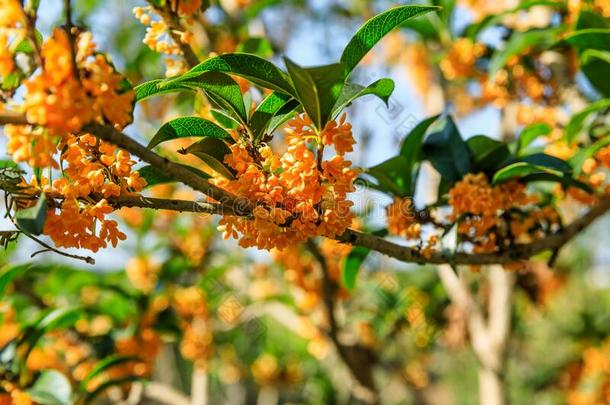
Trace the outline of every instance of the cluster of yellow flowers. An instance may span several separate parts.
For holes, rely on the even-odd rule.
[[[225,161],[236,173],[235,180],[217,176],[213,179],[214,184],[239,197],[257,205],[253,211],[253,219],[225,215],[220,222],[220,230],[224,231],[225,238],[232,236],[239,239],[239,244],[244,247],[256,246],[261,249],[281,248],[318,235],[333,237],[342,233],[351,223],[354,216],[350,209],[353,203],[347,199],[347,193],[354,191],[354,181],[358,172],[351,167],[351,162],[343,157],[345,153],[351,151],[354,143],[350,124],[345,121],[345,115],[338,121],[331,121],[318,133],[307,116],[301,115],[289,121],[287,132],[288,148],[282,156],[276,155],[269,146],[264,144],[253,150],[240,140],[231,146],[231,154],[225,157]],[[327,161],[322,158],[325,144],[334,146],[336,155]]]
[[[528,193],[525,185],[516,181],[510,181],[500,185],[490,186],[486,174],[481,173],[467,175],[452,188],[449,193],[449,204],[452,208],[451,220],[458,221],[458,232],[463,240],[472,242],[474,252],[493,252],[505,241],[528,242],[532,236],[539,236],[558,222],[558,214],[551,206],[539,207],[535,204],[539,201],[537,197]]]

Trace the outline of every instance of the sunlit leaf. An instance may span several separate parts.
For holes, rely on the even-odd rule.
[[[170,121],[164,124],[157,132],[148,145],[148,148],[152,148],[164,142],[179,138],[190,137],[208,137],[222,139],[227,139],[231,137],[225,130],[216,124],[208,120],[198,117],[182,117]]]

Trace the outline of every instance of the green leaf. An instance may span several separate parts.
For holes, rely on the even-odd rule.
[[[211,71],[203,73],[196,81],[191,81],[185,82],[186,86],[199,88],[203,89],[208,97],[217,105],[225,111],[234,119],[242,124],[247,125],[248,117],[240,87],[231,77],[223,73]],[[191,85],[196,82],[195,86]]]
[[[32,264],[26,263],[22,264],[8,264],[2,267],[0,274],[0,300],[3,296],[5,291],[8,286],[15,278],[19,276],[30,268]]]
[[[367,169],[365,173],[366,173],[374,177],[378,181],[380,190],[390,192],[393,196],[404,197],[411,196],[411,173],[407,158],[400,155],[389,159],[377,165]]]
[[[399,26],[409,19],[439,9],[438,7],[428,6],[417,6],[407,5],[397,7],[386,11],[370,19],[364,23],[348,43],[343,52],[340,60],[345,66],[347,75],[349,75],[362,59],[373,47],[378,42],[387,34],[395,28]]]
[[[565,161],[556,157],[543,153],[535,153],[530,155],[521,157],[517,160],[535,165],[559,171],[563,173],[572,173],[572,167]]]
[[[159,169],[153,166],[147,165],[142,167],[138,171],[139,175],[146,180],[147,184],[147,188],[160,184],[171,183],[176,181],[175,179],[167,175]],[[207,179],[211,177],[209,175],[193,167],[185,165],[180,165],[189,170],[195,174],[201,177]]]
[[[400,151],[400,155],[406,157],[406,164],[408,175],[406,188],[409,190],[409,195],[413,195],[415,191],[415,180],[413,177],[414,169],[417,163],[421,161],[422,157],[422,147],[425,136],[429,128],[441,115],[435,115],[424,120],[418,123],[403,140]]]
[[[231,151],[224,141],[216,138],[205,138],[193,144],[180,153],[190,153],[196,156],[204,162],[210,168],[228,179],[234,179],[234,172],[223,163],[225,155],[230,154]]]
[[[395,87],[394,81],[390,79],[384,78],[379,80],[378,80],[366,87],[352,83],[346,83],[343,88],[335,104],[332,109],[331,117],[336,117],[355,100],[366,95],[374,95],[381,99],[387,106],[390,97]]]
[[[157,132],[147,146],[150,149],[158,145],[163,142],[179,138],[190,137],[208,137],[222,139],[227,139],[231,137],[223,128],[208,120],[198,117],[181,117],[165,123]]]
[[[520,135],[518,140],[516,154],[518,155],[528,146],[536,139],[541,136],[548,135],[551,131],[550,126],[544,123],[535,123],[523,129]]]
[[[47,215],[47,202],[45,194],[42,192],[35,206],[25,209],[17,211],[15,217],[18,226],[24,231],[33,235],[38,235],[42,233]]]
[[[601,15],[592,11],[586,10],[582,10],[579,15],[576,25],[576,29],[580,30],[588,28],[608,28],[610,24],[608,20]]]
[[[610,50],[610,28],[589,28],[576,31],[568,35],[564,39],[564,41],[580,50],[591,49],[606,50]]]
[[[254,135],[255,139],[257,139],[264,134],[267,127],[272,118],[285,106],[292,100],[292,97],[286,94],[276,92],[272,92],[259,104],[250,118],[250,127]]]
[[[189,88],[184,85],[180,83],[175,83],[170,86],[161,87],[161,84],[165,81],[162,79],[155,79],[136,86],[134,90],[136,97],[136,103],[150,97],[155,96],[166,94],[173,92],[184,90],[189,90]]]
[[[98,362],[94,367],[85,377],[80,384],[80,391],[86,391],[87,386],[88,382],[95,378],[95,377],[108,370],[115,366],[139,360],[139,358],[135,356],[112,355]]]
[[[370,249],[358,246],[353,248],[343,262],[341,277],[342,283],[348,290],[352,290],[355,286],[360,267],[370,252]],[[370,233],[376,236],[383,237],[387,236],[388,232],[387,229],[383,228]]]
[[[258,56],[245,53],[229,53],[210,58],[194,67],[189,71],[178,77],[166,80],[161,87],[171,86],[182,81],[188,81],[199,77],[202,73],[210,71],[220,72],[239,76],[243,77],[260,86],[295,96],[294,90],[288,81],[285,73],[278,68],[272,63]]]
[[[564,133],[565,140],[569,143],[573,142],[582,129],[587,118],[593,113],[606,108],[610,108],[610,98],[599,100],[590,104],[585,108],[572,116],[565,128]]]
[[[549,46],[556,42],[557,38],[564,28],[560,27],[556,27],[540,29],[535,29],[524,32],[514,32],[510,38],[505,44],[503,48],[494,52],[489,63],[489,75],[494,76],[499,70],[503,68],[512,57],[520,54],[532,46],[541,47]]]
[[[77,308],[59,308],[44,312],[35,322],[25,328],[20,340],[19,344],[25,344],[27,348],[24,355],[23,360],[26,361],[30,353],[42,336],[51,331],[60,329],[64,329],[73,326],[76,321],[80,318],[81,314],[80,310]]]
[[[346,258],[343,265],[342,278],[342,282],[345,288],[352,291],[355,286],[360,267],[368,255],[370,251],[370,249],[360,246],[353,248]]]
[[[266,58],[273,56],[273,49],[272,45],[267,38],[261,37],[250,37],[243,42],[238,45],[236,49],[237,52],[243,53],[254,54]]]
[[[466,143],[462,138],[452,118],[447,116],[444,127],[437,132],[430,134],[426,139],[423,146],[423,157],[429,161],[441,175],[444,178],[448,180],[449,184],[459,180],[465,175],[470,172],[471,153]]]
[[[333,106],[338,98],[344,83],[344,66],[341,64],[337,64],[308,68],[302,68],[287,58],[284,59],[290,78],[294,86],[297,96],[307,114],[311,119],[318,131],[323,129],[331,114]]]
[[[576,187],[590,193],[592,190],[589,186],[573,178],[568,174],[546,167],[536,165],[526,162],[517,162],[503,168],[496,172],[492,180],[493,184],[499,184],[514,179],[518,179],[523,182],[547,181],[552,182],[557,182],[561,184],[565,187]]]
[[[474,166],[473,171],[481,171],[485,172],[494,171],[511,155],[508,147],[505,143],[482,135],[470,137],[466,142],[472,154],[474,162]]]
[[[32,387],[27,391],[33,401],[42,405],[72,405],[72,388],[68,379],[65,375],[55,370],[45,370],[40,375]]]

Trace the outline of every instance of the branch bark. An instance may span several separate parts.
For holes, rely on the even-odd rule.
[[[329,324],[329,329],[328,334],[336,349],[344,363],[348,368],[354,380],[357,384],[356,389],[352,392],[358,399],[367,404],[375,405],[379,403],[379,393],[375,383],[372,371],[376,360],[374,353],[368,348],[358,345],[348,346],[343,344],[339,338],[340,329],[335,314],[335,301],[337,286],[330,277],[326,259],[313,239],[308,239],[306,245],[308,249],[319,263],[321,268],[323,281],[322,288],[322,297],[324,306]]]

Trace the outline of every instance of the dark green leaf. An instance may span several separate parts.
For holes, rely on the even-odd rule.
[[[467,140],[467,144],[472,154],[474,163],[473,171],[481,171],[485,172],[494,171],[510,156],[510,152],[508,146],[504,143],[482,135],[472,137]]]
[[[309,68],[302,68],[287,58],[284,59],[290,78],[294,86],[297,96],[307,114],[311,119],[316,128],[323,129],[331,114],[333,106],[338,98],[344,83],[344,65],[338,64]]]
[[[189,81],[199,77],[203,72],[212,71],[225,73],[243,77],[260,86],[295,96],[294,90],[288,81],[285,73],[283,72],[272,63],[258,56],[245,53],[230,53],[213,57],[199,64],[183,75],[165,81],[162,87],[171,86],[182,81]]]
[[[409,191],[409,195],[414,195],[415,182],[413,178],[413,173],[417,163],[422,160],[422,146],[426,133],[429,128],[441,115],[435,115],[424,120],[417,124],[405,138],[402,143],[400,151],[400,155],[406,157],[406,162],[407,172],[409,173],[406,187]]]
[[[366,170],[366,173],[374,177],[378,182],[382,190],[386,190],[395,196],[402,197],[406,197],[411,195],[411,191],[410,187],[411,183],[411,174],[407,159],[403,156],[398,155]]]
[[[524,162],[534,165],[543,167],[559,171],[565,173],[572,173],[572,167],[568,163],[563,160],[553,156],[547,154],[541,153],[536,153],[526,156],[522,156],[517,160]]]
[[[266,132],[265,131],[270,121],[293,97],[282,93],[272,92],[259,104],[250,118],[250,127],[256,139]]]
[[[343,52],[340,60],[345,66],[348,75],[372,48],[378,42],[387,34],[395,28],[399,26],[409,19],[438,9],[437,7],[427,6],[419,6],[408,5],[397,7],[386,11],[370,19],[363,24],[346,46]]]
[[[37,235],[41,234],[45,223],[47,212],[47,202],[45,194],[42,192],[35,206],[25,209],[17,211],[15,215],[16,222],[21,229],[26,232],[33,235]]]
[[[389,98],[393,92],[395,85],[393,80],[384,78],[373,83],[366,87],[357,84],[349,83],[345,84],[332,110],[331,117],[336,117],[355,100],[366,95],[374,95],[380,98],[387,106],[388,104]]]
[[[217,105],[225,111],[235,120],[245,125],[247,124],[248,118],[242,94],[239,85],[229,76],[223,73],[211,71],[203,73],[196,81],[191,81],[185,82],[187,86],[191,87],[191,83],[196,82],[196,88],[202,88],[208,97]]]
[[[462,138],[452,118],[447,117],[444,127],[437,132],[430,134],[426,139],[423,146],[423,157],[429,161],[441,175],[451,183],[457,181],[470,172],[471,153],[466,143]]]
[[[183,90],[189,90],[189,88],[184,85],[180,83],[175,83],[170,86],[170,85],[162,87],[160,85],[165,81],[161,79],[156,79],[141,84],[136,86],[134,89],[136,97],[136,101],[138,102],[150,97],[154,96],[161,95]]]
[[[222,139],[227,139],[231,136],[222,128],[210,121],[199,117],[181,117],[165,123],[157,132],[148,145],[148,148],[152,148],[163,142],[179,138],[190,137],[208,137]]]
[[[224,141],[214,138],[205,138],[193,144],[184,150],[183,153],[189,153],[193,154],[202,160],[208,167],[229,179],[234,179],[234,174],[230,168],[229,168],[223,163],[225,155],[230,154],[231,151]]]
[[[568,35],[564,39],[564,41],[580,50],[591,49],[606,50],[610,50],[610,28],[589,28],[576,31]]]

